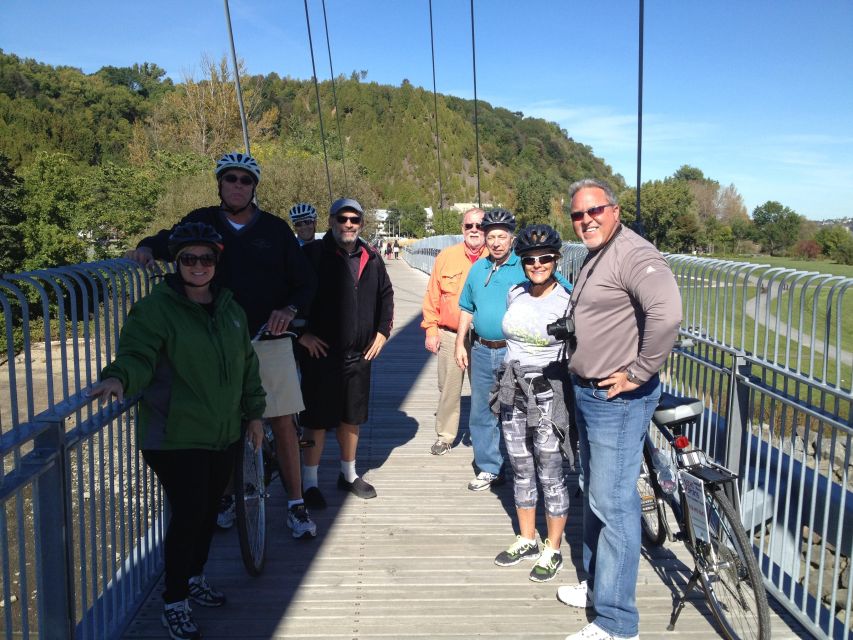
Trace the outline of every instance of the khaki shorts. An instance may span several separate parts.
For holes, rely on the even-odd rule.
[[[274,340],[253,341],[253,345],[259,361],[260,376],[262,384],[266,393],[266,408],[263,418],[269,418],[295,414],[304,410],[304,406],[296,367],[291,337]]]

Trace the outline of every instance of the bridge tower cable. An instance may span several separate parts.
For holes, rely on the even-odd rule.
[[[439,211],[444,208],[442,173],[442,168],[440,152],[440,144],[439,121],[437,98],[435,63],[435,52],[433,23],[432,0],[429,0],[430,39],[431,43],[432,71],[433,86],[434,108],[435,134],[435,139],[437,159],[439,194]]]
[[[336,94],[336,86],[333,68],[328,26],[326,7],[325,0],[322,0],[323,16],[329,61],[331,82],[336,121],[337,131],[340,147],[342,169],[345,186],[345,193],[349,193],[347,176],[345,163],[344,142],[340,121],[339,112]]]
[[[234,74],[234,81],[238,103],[239,112],[241,120],[242,132],[245,151],[246,155],[251,155],[246,115],[242,93],[234,40],[229,5],[229,0],[224,0],[224,8],[229,38],[232,62]]]
[[[323,148],[325,167],[328,189],[330,203],[334,201],[333,191],[328,159],[328,155],[325,138],[322,114],[322,107],[321,103],[317,76],[313,43],[308,6],[307,0],[304,0],[305,13],[312,67],[313,79],[316,97],[320,130],[320,134]]]
[[[639,235],[644,238],[646,237],[645,229],[642,221],[641,210],[641,177],[642,155],[642,134],[643,112],[643,66],[644,38],[644,0],[639,0],[639,23],[638,46],[638,116],[637,139],[637,167],[636,190],[636,218],[632,228]]]
[[[475,142],[476,146],[475,153],[477,169],[477,191],[478,207],[482,208],[482,203],[480,183],[480,155],[479,138],[478,115],[477,85],[476,64],[475,30],[474,9],[474,0],[470,0],[471,25],[472,43],[473,76],[474,98],[474,114],[475,136]]]

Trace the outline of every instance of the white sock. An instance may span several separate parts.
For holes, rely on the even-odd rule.
[[[302,467],[302,478],[303,488],[318,487],[318,471],[319,465],[310,466],[306,465]]]
[[[289,511],[293,506],[304,504],[304,501],[301,497],[300,499],[292,500],[288,500],[287,506]]]
[[[341,471],[346,481],[352,483],[358,476],[356,469],[356,464],[355,460],[349,461],[345,461],[341,460],[340,463],[341,467]]]

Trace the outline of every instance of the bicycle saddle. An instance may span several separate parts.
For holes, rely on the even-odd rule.
[[[666,392],[662,392],[658,405],[653,415],[653,420],[657,425],[671,427],[678,426],[696,420],[701,414],[703,410],[703,403],[699,399],[676,396]]]

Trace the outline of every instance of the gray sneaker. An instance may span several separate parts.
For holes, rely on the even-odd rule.
[[[534,560],[540,557],[540,551],[538,545],[535,540],[531,542],[523,539],[518,535],[515,542],[506,550],[498,554],[494,561],[497,566],[512,566],[520,562],[525,559]]]
[[[168,631],[171,638],[175,640],[194,640],[201,637],[198,627],[190,615],[191,610],[186,600],[165,605],[161,620],[162,624]]]
[[[492,486],[497,486],[503,484],[504,480],[502,476],[483,471],[481,471],[468,485],[468,489],[472,491],[482,491],[488,489]]]
[[[297,504],[290,508],[287,515],[287,526],[291,529],[293,538],[300,539],[308,537],[312,538],[317,536],[316,524],[312,520],[304,504]]]
[[[529,575],[529,580],[537,582],[545,582],[554,578],[563,565],[562,555],[559,551],[550,549],[546,540],[545,546],[545,550],[540,556]]]
[[[440,456],[445,454],[449,452],[452,448],[451,444],[445,442],[439,439],[432,446],[430,450],[432,455]]]

